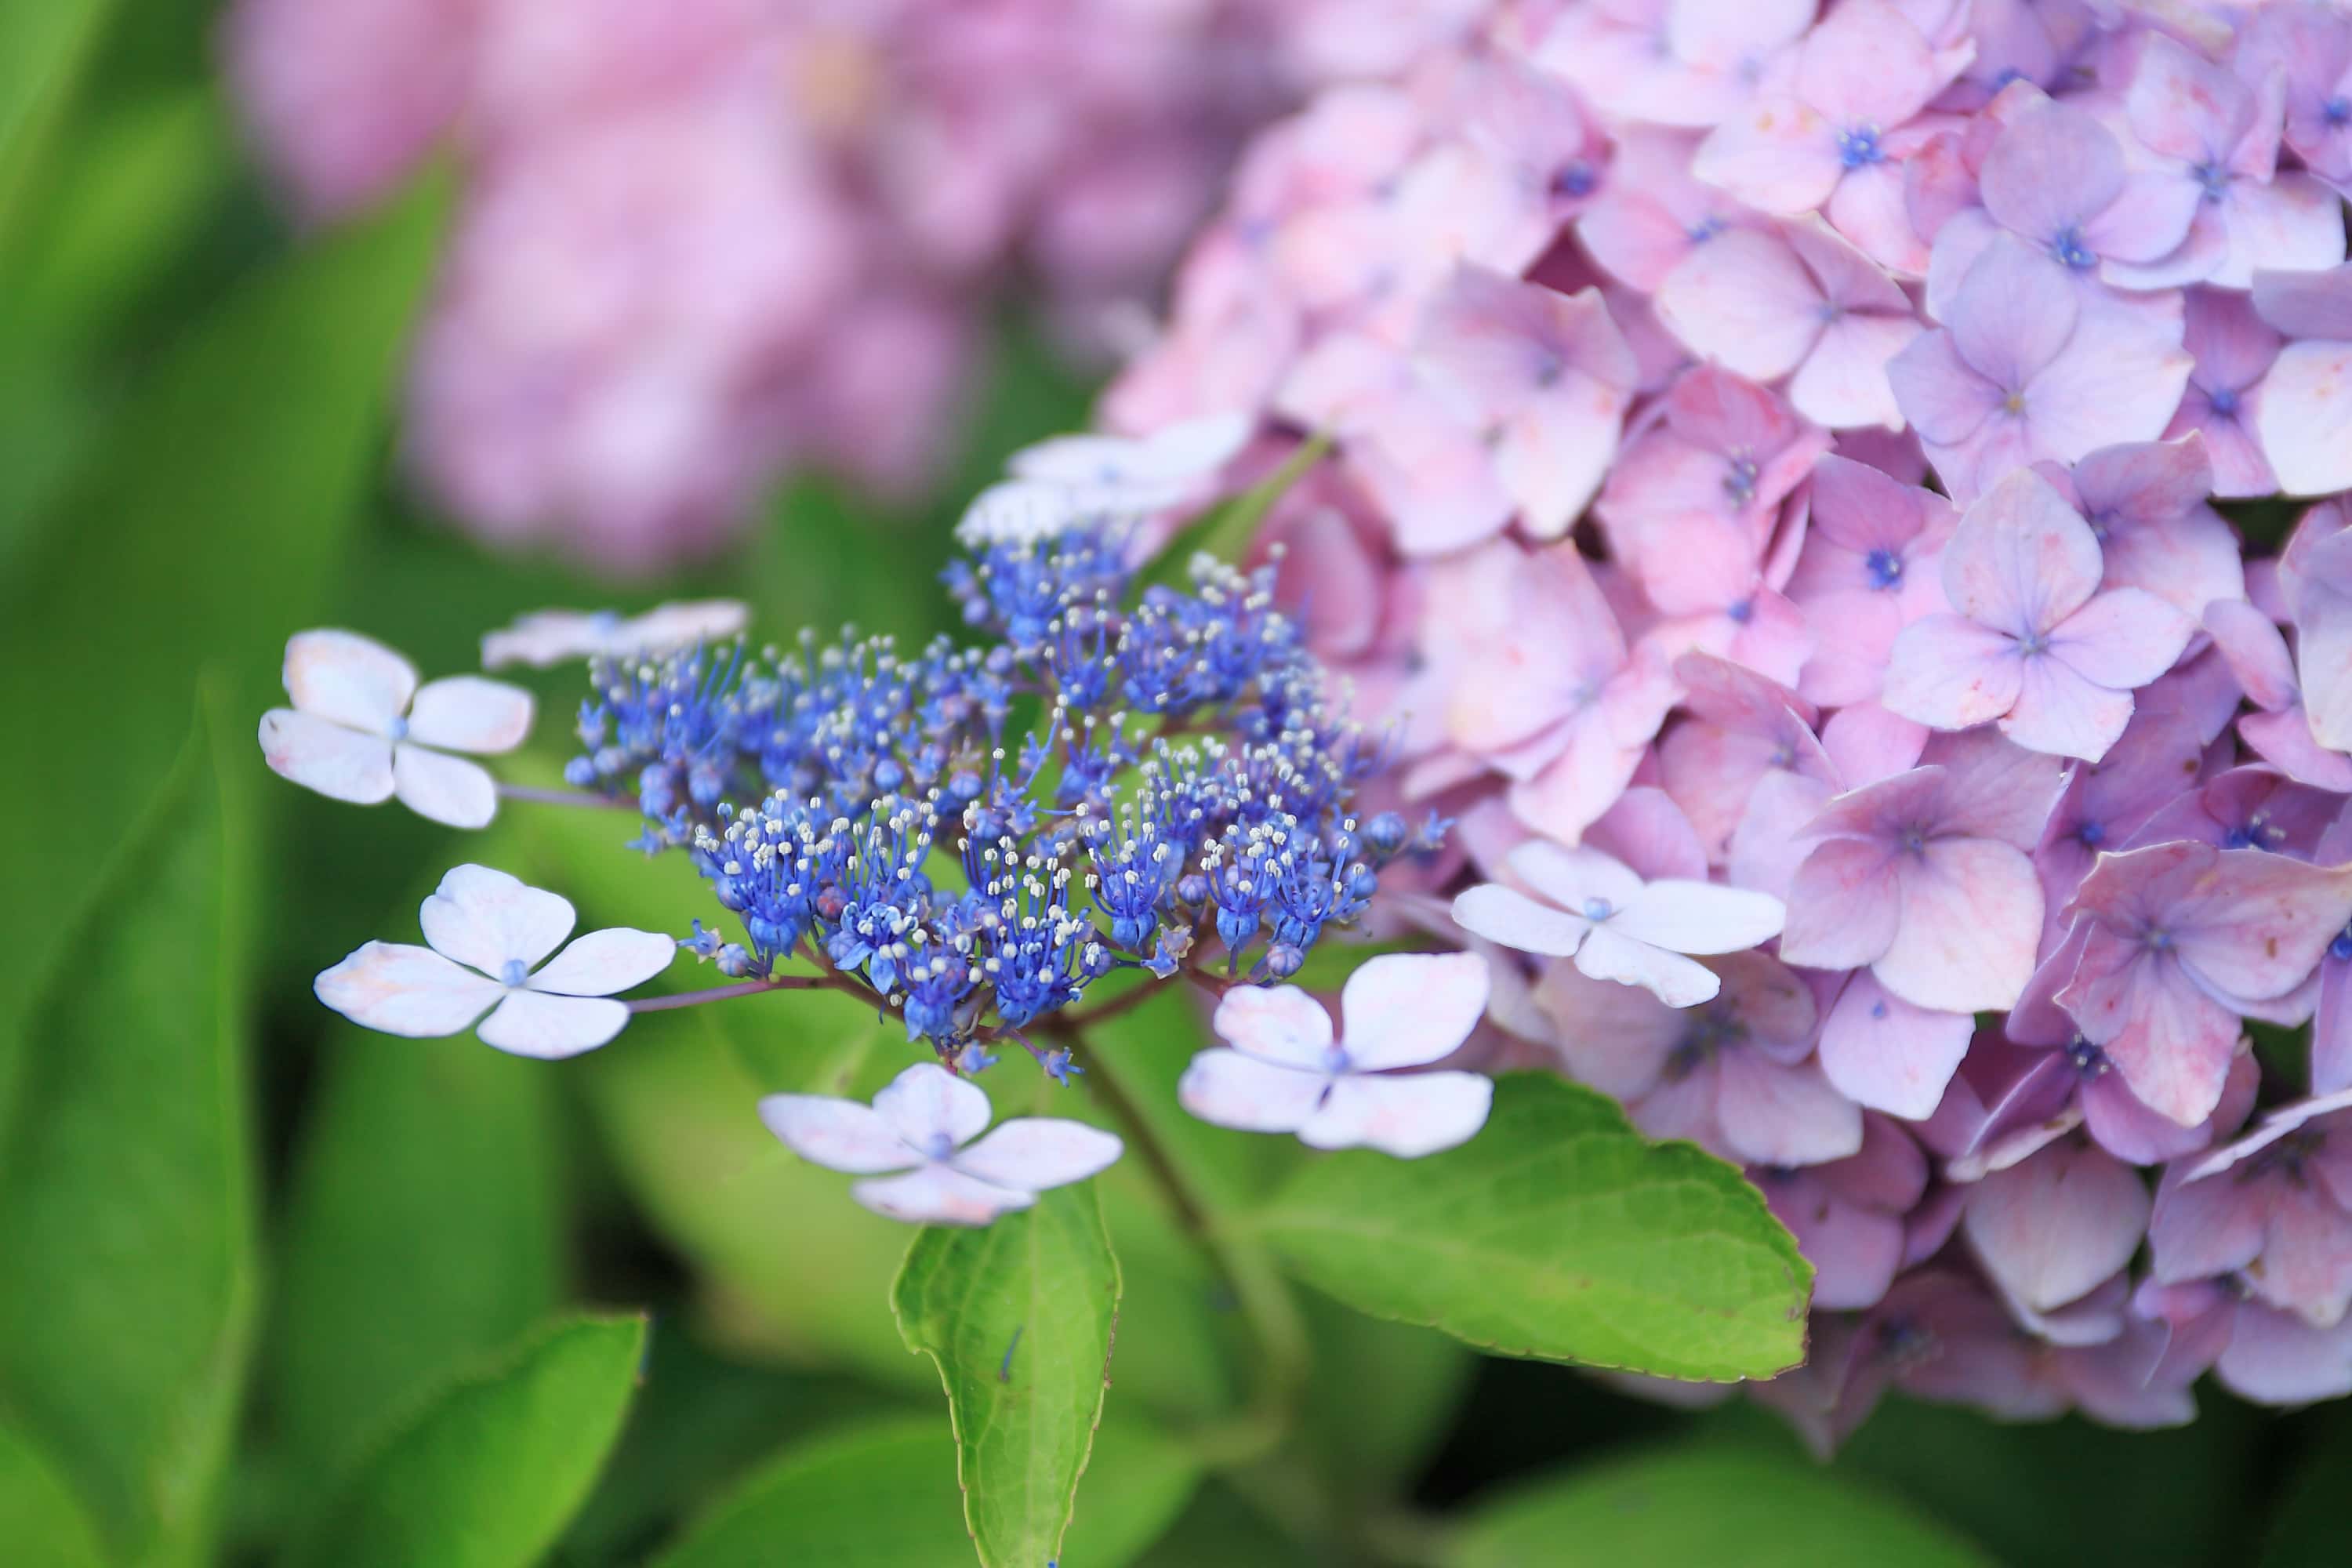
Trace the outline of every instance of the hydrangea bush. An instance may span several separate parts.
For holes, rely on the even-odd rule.
[[[551,544],[611,570],[644,574],[710,552],[741,529],[763,487],[790,467],[830,468],[894,498],[922,495],[950,456],[992,305],[1020,296],[1041,302],[1084,361],[1134,337],[1170,261],[1205,211],[1241,138],[1319,82],[1392,68],[1474,11],[1461,0],[1368,15],[1334,0],[1228,0],[1166,5],[1114,0],[240,0],[227,14],[223,55],[257,149],[303,216],[331,220],[380,201],[443,147],[463,162],[459,223],[414,353],[407,440],[416,470],[456,520],[493,542]]]
[[[2321,5],[1579,3],[1493,5],[1474,35],[1379,84],[1335,88],[1252,145],[1224,213],[1187,258],[1168,331],[1110,393],[1108,419],[1139,435],[1214,410],[1255,410],[1263,464],[1310,439],[1333,452],[1267,521],[1261,547],[1287,551],[1309,643],[1399,735],[1384,800],[1458,819],[1448,856],[1383,882],[1382,895],[1456,892],[1451,920],[1495,963],[1489,1022],[1515,1040],[1503,1059],[1551,1068],[1621,1099],[1639,1124],[1744,1165],[1817,1268],[1808,1364],[1754,1391],[1828,1448],[1891,1387],[2020,1419],[2074,1409],[2127,1427],[2186,1423],[2206,1371],[2248,1399],[2287,1405],[2352,1394],[2352,723],[2343,712],[2352,599],[2352,289],[2343,195],[2352,189],[2352,18]]]

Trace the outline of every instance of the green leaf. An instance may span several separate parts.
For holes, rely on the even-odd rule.
[[[522,1568],[539,1560],[582,1503],[618,1435],[633,1393],[647,1331],[642,1317],[583,1317],[562,1321],[531,1336],[498,1368],[455,1381],[398,1426],[352,1470],[289,1562],[329,1568]]]
[[[1341,1498],[1388,1500],[1391,1490],[1405,1482],[1444,1436],[1475,1366],[1475,1358],[1459,1342],[1431,1330],[1375,1318],[1339,1306],[1319,1293],[1307,1293],[1304,1303],[1315,1353],[1301,1410],[1304,1436],[1329,1489]]]
[[[312,1497],[390,1411],[456,1368],[515,1342],[562,1300],[563,1220],[553,1098],[556,1083],[547,1066],[488,1049],[471,1032],[445,1039],[410,1040],[338,1026],[326,1042],[322,1081],[301,1143],[284,1232],[279,1297],[271,1337],[273,1436],[298,1493]]]
[[[2343,1490],[2346,1475],[2352,1472],[2352,1421],[2341,1406],[2328,1413],[2316,1442],[2309,1446],[2285,1478],[2264,1529],[2261,1568],[2335,1568],[2345,1557]]]
[[[1630,1564],[1736,1564],[1748,1568],[1990,1568],[1993,1561],[1965,1540],[1867,1489],[1850,1487],[1817,1468],[1736,1448],[1699,1448],[1629,1458],[1527,1486],[1477,1510],[1443,1558],[1444,1568],[1618,1568]]]
[[[927,1226],[915,1237],[891,1295],[892,1307],[908,1348],[936,1362],[948,1398],[968,1521],[985,1568],[1024,1568],[1056,1558],[1101,1414],[1118,1314],[1119,1271],[1090,1182],[1044,1193],[1034,1206],[975,1228]]]
[[[112,0],[47,0],[0,8],[0,244],[7,240],[16,207],[52,149],[113,9]]]
[[[250,1158],[245,1133],[247,922],[243,874],[251,848],[215,703],[210,702],[152,805],[131,826],[100,876],[88,913],[65,934],[70,959],[41,991],[11,1079],[0,1079],[0,1403],[78,1491],[118,1557],[187,1562],[201,1556],[236,1417],[256,1298]]]
[[[657,1568],[766,1568],[781,1564],[823,1565],[826,1568],[933,1568],[969,1560],[971,1550],[955,1479],[954,1442],[935,1418],[893,1417],[859,1426],[789,1449],[751,1478],[708,1516],[676,1549],[657,1560]]]
[[[106,1560],[95,1529],[62,1476],[18,1434],[0,1425],[0,1536],[15,1560],[48,1568],[100,1568]]]
[[[1332,441],[1328,435],[1316,434],[1302,443],[1271,475],[1235,498],[1204,513],[1174,536],[1139,576],[1143,585],[1181,585],[1187,579],[1190,561],[1195,554],[1205,553],[1228,563],[1239,563],[1246,554],[1261,523],[1285,493],[1331,450]]]
[[[71,485],[26,560],[12,564],[0,610],[0,706],[44,737],[0,774],[0,813],[44,826],[11,849],[15,884],[64,890],[83,885],[91,842],[104,843],[168,768],[198,666],[217,660],[243,729],[246,765],[257,773],[249,728],[273,699],[284,640],[324,605],[347,528],[380,459],[399,346],[430,259],[441,205],[436,185],[257,274],[185,330],[93,439],[91,462]],[[0,1016],[58,947],[59,909],[52,900],[16,899],[0,905]]]
[[[1255,1220],[1255,1228],[1300,1276],[1345,1303],[1374,1315],[1439,1328],[1486,1350],[1702,1381],[1767,1377],[1801,1361],[1811,1270],[1759,1195],[1732,1167],[1686,1144],[1648,1142],[1605,1096],[1547,1075],[1511,1074],[1498,1080],[1489,1124],[1467,1144],[1419,1161],[1400,1161],[1366,1150],[1336,1154],[1309,1164]]]

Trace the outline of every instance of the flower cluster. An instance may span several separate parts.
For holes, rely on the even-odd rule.
[[[226,33],[227,65],[260,152],[308,215],[330,218],[379,199],[443,142],[457,142],[467,164],[457,228],[415,356],[409,428],[415,463],[445,505],[486,539],[559,544],[612,569],[645,571],[710,547],[739,523],[759,486],[787,466],[822,465],[900,495],[922,488],[948,455],[990,300],[1017,277],[1033,281],[1074,345],[1100,351],[1143,306],[1212,198],[1240,138],[1318,82],[1392,65],[1472,10],[1459,0],[1367,17],[1340,0],[1217,0],[1175,5],[1081,0],[239,0]]]
[[[774,1096],[761,1107],[772,1131],[804,1158],[862,1175],[857,1201],[901,1220],[979,1225],[1115,1160],[1118,1140],[1070,1122],[1017,1121],[959,1152],[988,1123],[987,1096],[968,1083],[1010,1039],[1066,1085],[1087,1026],[1180,975],[1221,998],[1216,1022],[1231,1047],[1204,1052],[1185,1079],[1184,1104],[1205,1120],[1411,1157],[1459,1144],[1485,1123],[1491,1086],[1470,1071],[1415,1072],[1454,1054],[1486,1010],[1488,967],[1477,956],[1381,954],[1359,969],[1346,994],[1360,1024],[1345,1045],[1292,977],[1327,932],[1362,922],[1391,862],[1433,858],[1445,824],[1358,813],[1355,797],[1385,761],[1383,748],[1346,716],[1297,622],[1276,605],[1278,563],[1245,573],[1196,553],[1184,587],[1136,581],[1140,521],[1210,499],[1247,428],[1224,418],[1139,442],[1074,437],[1016,456],[1013,478],[976,501],[962,531],[971,553],[941,574],[982,642],[903,651],[888,637],[804,636],[793,652],[745,646],[739,604],[673,605],[637,617],[541,611],[483,638],[485,665],[588,658],[593,694],[581,706],[565,791],[508,784],[431,746],[498,752],[522,742],[533,706],[521,689],[472,676],[424,684],[401,656],[350,631],[306,631],[289,642],[284,678],[293,706],[264,716],[259,740],[273,771],[331,797],[372,805],[392,797],[451,826],[484,826],[502,796],[637,813],[640,849],[688,855],[743,939],[602,930],[554,953],[574,923],[568,901],[480,865],[455,868],[420,911],[425,947],[371,942],[318,977],[320,999],[364,1026],[411,1037],[476,1031],[498,1049],[551,1059],[605,1045],[635,1012],[822,986],[864,998],[933,1054],[867,1107],[813,1097]],[[625,1003],[614,997],[667,968],[681,947],[713,963],[735,984]],[[1072,1012],[1096,983],[1124,970],[1131,990]]]
[[[2026,1418],[2074,1408],[2129,1426],[2188,1421],[2200,1374],[2274,1404],[2352,1394],[2352,287],[2342,196],[2352,188],[2352,17],[2305,0],[2234,5],[1553,0],[1492,4],[1471,38],[1432,48],[1387,82],[1333,89],[1253,145],[1226,210],[1188,256],[1168,332],[1112,390],[1108,422],[1139,436],[1234,406],[1257,410],[1262,459],[1314,436],[1334,451],[1268,518],[1308,641],[1398,732],[1397,802],[1458,817],[1458,852],[1388,891],[1458,898],[1412,918],[1495,958],[1487,1015],[1517,1053],[1619,1096],[1640,1124],[1745,1165],[1818,1268],[1811,1363],[1757,1392],[1828,1445],[1892,1386]]]

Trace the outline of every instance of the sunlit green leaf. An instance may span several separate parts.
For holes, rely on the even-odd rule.
[[[1128,1402],[1117,1403],[1097,1432],[1060,1560],[1076,1568],[1123,1568],[1161,1538],[1192,1497],[1202,1474],[1198,1458],[1183,1444],[1139,1416]]]
[[[955,1476],[954,1444],[943,1421],[900,1417],[864,1424],[788,1449],[712,1510],[675,1550],[656,1560],[656,1568],[767,1568],[779,1564],[822,1564],[828,1568],[945,1568],[971,1561],[971,1542],[966,1532]]]
[[[117,1554],[193,1562],[211,1527],[215,1492],[235,1423],[255,1300],[250,1158],[244,1113],[247,1037],[245,865],[252,848],[230,745],[209,702],[193,737],[98,877],[88,915],[65,935],[68,954],[41,992],[0,1095],[0,1405],[75,1488]]]
[[[1103,1406],[1118,1313],[1119,1273],[1090,1183],[1044,1193],[1034,1206],[978,1228],[927,1226],[916,1237],[892,1291],[892,1304],[908,1347],[935,1361],[947,1394],[969,1523],[985,1568],[1015,1568],[1056,1557]]]
[[[1696,1449],[1640,1455],[1526,1485],[1476,1510],[1444,1557],[1444,1568],[1624,1568],[1630,1564],[1737,1564],[1744,1568],[1991,1568],[1994,1561],[1962,1538],[1868,1489],[1846,1484],[1817,1468],[1736,1448]]]
[[[1498,1080],[1489,1124],[1466,1145],[1417,1161],[1401,1161],[1365,1150],[1328,1156],[1304,1169],[1257,1218],[1256,1229],[1302,1277],[1343,1302],[1372,1314],[1432,1326],[1495,1352],[1696,1379],[1764,1377],[1801,1361],[1811,1272],[1790,1238],[1737,1170],[1687,1144],[1653,1144],[1632,1128],[1613,1100],[1553,1077],[1514,1074]]]
[[[47,1568],[100,1568],[106,1561],[96,1531],[63,1476],[19,1434],[0,1426],[0,1535],[13,1559]]]
[[[617,1436],[634,1391],[646,1330],[642,1318],[569,1319],[534,1334],[499,1364],[450,1383],[393,1426],[348,1473],[289,1562],[334,1568],[521,1568],[537,1562],[583,1502]]]

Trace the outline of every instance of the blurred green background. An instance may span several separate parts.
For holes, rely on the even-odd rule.
[[[837,1179],[791,1162],[749,1114],[759,1093],[796,1085],[866,1092],[906,1058],[856,1012],[771,997],[740,1016],[649,1016],[612,1049],[563,1067],[504,1058],[471,1039],[399,1041],[347,1028],[311,999],[310,977],[368,937],[407,938],[416,901],[448,864],[477,858],[566,891],[589,923],[675,924],[709,910],[684,868],[630,857],[614,818],[514,814],[479,838],[320,801],[268,776],[252,739],[289,631],[343,624],[404,648],[428,675],[471,668],[479,633],[526,609],[720,593],[750,601],[768,635],[847,620],[919,636],[947,624],[933,576],[956,506],[1016,445],[1084,423],[1088,395],[1008,309],[956,480],[932,507],[887,515],[818,480],[776,494],[735,555],[675,581],[615,587],[474,549],[400,483],[394,416],[403,350],[446,218],[447,183],[428,181],[364,223],[298,237],[247,164],[211,69],[211,6],[194,0],[5,0],[0,23],[0,699],[9,724],[0,978],[0,1563],[637,1563],[698,1531],[677,1563],[932,1563],[965,1560],[937,1375],[901,1346],[884,1299],[907,1233],[849,1205]],[[2132,1437],[2069,1421],[2024,1429],[1891,1403],[1824,1474],[1752,1406],[1675,1414],[1559,1367],[1480,1359],[1436,1336],[1308,1304],[1317,1369],[1299,1431],[1234,1463],[1206,1440],[1248,1397],[1202,1265],[1137,1184],[1105,1192],[1128,1276],[1110,1405],[1064,1563],[1112,1563],[1960,1562],[2323,1564],[2352,1560],[2333,1507],[2352,1448],[2343,1415],[2261,1415],[2210,1393],[2195,1428]],[[1570,1464],[1586,1479],[1439,1547],[1429,1520]],[[631,1407],[577,1404],[566,1367],[641,1359]],[[1180,1063],[1192,1040],[1182,1011],[1140,1016],[1129,1045],[1147,1062]],[[575,689],[561,672],[538,683],[553,722],[526,767],[552,774]],[[1688,1458],[1626,1474],[1607,1468],[1667,1444]],[[1234,1139],[1235,1180],[1285,1152]],[[1822,1533],[1840,1510],[1865,1510],[1843,1547]]]

